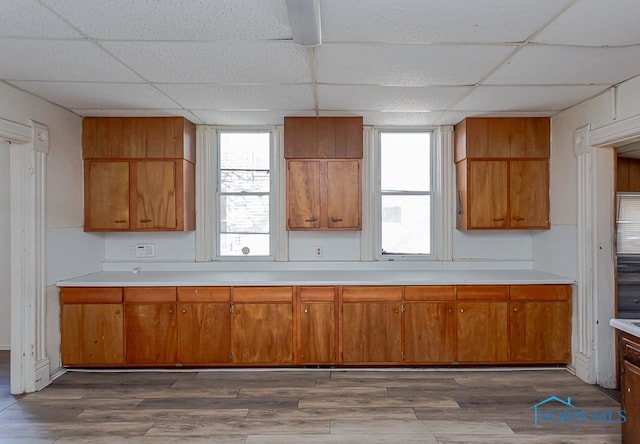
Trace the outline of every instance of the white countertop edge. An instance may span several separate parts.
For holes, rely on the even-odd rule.
[[[254,271],[186,272],[178,271],[168,272],[142,271],[137,273],[129,272],[99,272],[75,278],[59,281],[55,284],[59,287],[114,287],[179,286],[183,287],[194,286],[333,286],[368,285],[501,285],[570,284],[574,284],[573,279],[549,273],[533,270],[457,270],[455,271]]]
[[[640,338],[640,327],[633,324],[634,323],[640,323],[640,319],[614,319],[616,318],[610,320],[609,324],[610,326]]]

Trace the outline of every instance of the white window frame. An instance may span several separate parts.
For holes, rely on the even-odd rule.
[[[453,126],[443,126],[387,127],[383,126],[373,127],[365,127],[363,167],[363,229],[361,255],[363,261],[451,261],[453,253],[452,243],[455,217],[454,197],[455,193],[455,168],[453,162]],[[380,186],[380,160],[379,133],[391,131],[406,132],[431,131],[432,155],[431,162],[432,200],[431,255],[381,255],[381,209]]]
[[[280,261],[287,260],[288,246],[286,232],[283,227],[286,209],[284,205],[285,193],[285,187],[280,172],[284,171],[283,166],[282,127],[264,126],[209,126],[199,125],[197,127],[196,152],[196,261],[202,262],[213,261]],[[219,185],[219,134],[225,132],[271,132],[270,209],[270,256],[220,256],[219,247],[220,226],[218,214],[219,201],[217,189]]]

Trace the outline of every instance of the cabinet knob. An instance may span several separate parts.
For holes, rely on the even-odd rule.
[[[236,309],[234,309],[235,314],[239,314],[238,315],[240,314],[240,310]]]
[[[513,311],[516,312],[519,310],[517,308],[513,308]]]
[[[453,309],[449,308],[448,311],[448,313],[452,313],[453,311]]]
[[[308,307],[307,309],[306,307],[304,310],[304,313],[308,313],[309,311]]]
[[[174,310],[172,308],[170,311],[169,309],[169,314],[174,314]]]
[[[395,309],[395,313],[399,313],[401,311],[399,309]]]
[[[497,222],[499,221],[503,221],[505,220],[504,217],[498,218],[500,217],[497,217],[493,218],[493,221]]]
[[[183,314],[186,314],[187,312],[186,308],[185,310],[184,308],[182,311]]]
[[[117,315],[118,315],[122,312],[120,310],[116,310],[115,313]]]
[[[462,309],[461,307],[460,312],[463,313],[464,311],[463,307]]]

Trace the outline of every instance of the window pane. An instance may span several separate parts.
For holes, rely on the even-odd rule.
[[[412,133],[398,132],[381,132],[380,137],[381,167],[381,189],[389,191],[430,191],[430,132],[416,132]]]
[[[220,174],[221,188],[221,192],[269,192],[270,182],[269,171],[263,171],[253,170],[249,171],[245,170],[221,170]]]
[[[222,195],[220,198],[220,233],[269,233],[269,195],[255,196],[231,195]]]
[[[382,200],[382,218],[381,222],[382,230],[382,245],[383,254],[430,254],[430,231],[430,196],[405,196],[383,195]]]
[[[220,239],[220,252],[221,256],[264,256],[269,255],[269,234],[221,234]]]
[[[220,132],[220,170],[269,170],[270,166],[270,132],[252,133],[244,133]]]

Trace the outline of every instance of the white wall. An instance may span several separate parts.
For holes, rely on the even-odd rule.
[[[47,156],[47,284],[46,347],[52,373],[59,369],[59,306],[57,289],[54,285],[57,280],[68,278],[100,270],[104,257],[104,243],[102,235],[87,234],[82,231],[83,217],[83,181],[81,147],[81,118],[70,112],[0,82],[0,118],[28,125],[31,119],[49,126],[50,152]]]
[[[10,350],[10,250],[10,188],[9,149],[8,143],[0,142],[0,350]]]

